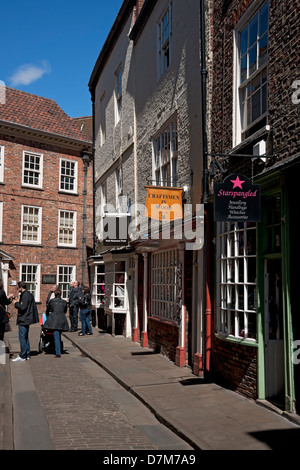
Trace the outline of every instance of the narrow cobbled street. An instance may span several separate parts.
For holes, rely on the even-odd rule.
[[[32,358],[24,363],[10,363],[12,384],[12,396],[14,433],[14,446],[16,450],[36,450],[40,449],[67,450],[126,450],[193,449],[163,425],[159,423],[149,410],[137,399],[120,385],[98,365],[79,351],[71,342],[63,338],[65,351],[60,360],[53,355],[44,353],[38,354],[36,350],[38,344],[40,329],[39,325],[33,325],[30,330]],[[10,345],[10,356],[18,354],[19,348],[16,328],[7,334]],[[92,342],[95,338],[89,338]]]

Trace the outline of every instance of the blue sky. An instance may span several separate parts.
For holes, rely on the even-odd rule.
[[[92,114],[92,105],[88,85],[89,79],[98,56],[122,4],[124,0],[16,0],[1,2],[1,30],[2,44],[0,52],[0,80],[7,86],[55,100],[62,109],[71,117],[87,116]]]

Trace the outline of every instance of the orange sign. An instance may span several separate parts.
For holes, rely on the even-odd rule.
[[[182,205],[182,188],[165,187],[151,186],[145,186],[147,191],[146,208],[146,213],[145,215],[152,219],[159,220],[174,220],[183,218]]]

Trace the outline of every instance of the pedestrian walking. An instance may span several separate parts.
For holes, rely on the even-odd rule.
[[[5,307],[11,303],[12,297],[14,295],[7,296],[3,288],[3,282],[0,278],[0,341],[3,341],[5,332],[6,325],[9,321],[9,317]]]
[[[89,287],[83,285],[82,292],[79,298],[80,316],[81,323],[82,327],[82,331],[79,334],[79,336],[84,336],[85,334],[89,335],[93,334],[90,320],[91,314],[91,295]],[[87,332],[86,334],[86,330],[88,330]]]
[[[67,301],[61,298],[61,289],[56,289],[54,293],[55,297],[49,301],[47,308],[46,313],[47,318],[44,324],[44,328],[48,330],[53,330],[54,342],[56,357],[60,358],[62,353],[61,348],[61,331],[69,331],[69,326],[66,315],[67,311]]]
[[[73,286],[71,284],[71,287],[69,295],[69,315],[71,326],[69,331],[71,332],[79,330],[78,329],[78,313],[79,309],[78,302],[79,296],[82,294],[78,281],[74,281]]]
[[[18,311],[17,318],[17,323],[19,332],[20,354],[17,358],[13,359],[13,361],[25,361],[26,359],[30,359],[29,325],[39,322],[38,313],[34,297],[27,289],[27,286],[25,282],[21,281],[17,283],[20,296],[19,300],[13,299],[12,302],[15,307]]]

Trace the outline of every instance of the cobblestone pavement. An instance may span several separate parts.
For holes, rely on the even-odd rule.
[[[84,355],[65,338],[63,347],[66,351],[60,359],[50,354],[40,354],[34,353],[35,347],[38,343],[39,326],[32,326],[30,333],[31,348],[33,352],[31,360],[24,363],[11,363],[12,376],[18,376],[18,372],[25,374],[25,366],[31,375],[33,384],[48,425],[54,449],[59,450],[156,450],[160,449],[171,450],[177,449],[192,450],[190,446],[164,426],[160,424],[148,409],[136,398],[122,387],[98,365]],[[11,353],[18,352],[17,336],[10,332]],[[28,423],[28,432],[35,427],[36,423]],[[32,446],[28,442],[25,447]],[[20,442],[19,447],[24,448]],[[39,448],[43,445],[39,443]]]

